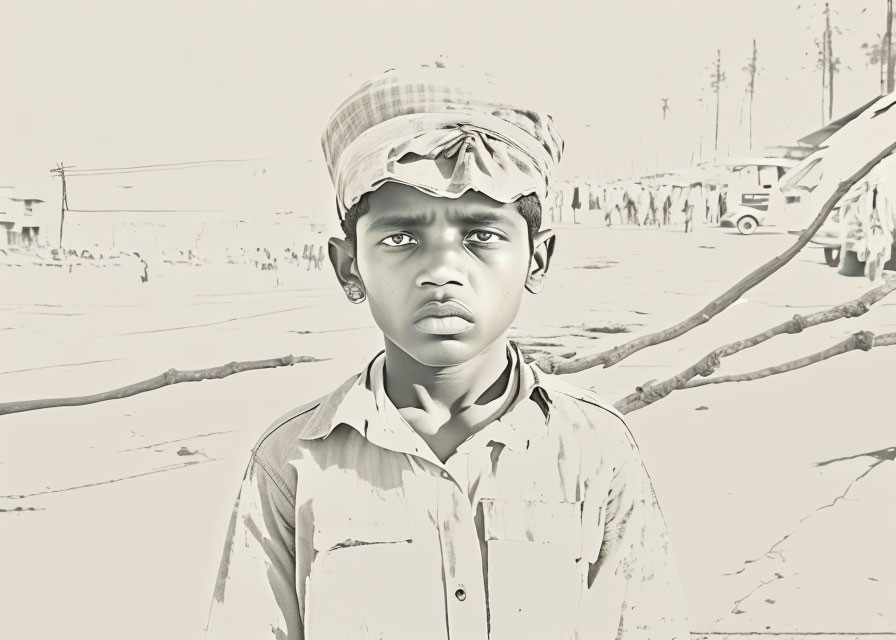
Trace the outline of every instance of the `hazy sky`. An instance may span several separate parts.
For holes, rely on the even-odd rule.
[[[721,97],[721,155],[740,153],[746,140],[745,72],[753,37],[757,40],[760,68],[754,110],[754,137],[759,144],[789,143],[819,126],[821,83],[813,40],[823,31],[822,3],[803,0],[644,0],[431,2],[396,0],[369,2],[250,2],[1,0],[0,21],[0,184],[32,184],[59,160],[85,168],[224,158],[257,157],[315,161],[299,167],[321,178],[319,134],[335,105],[363,79],[397,64],[431,61],[444,54],[449,63],[491,70],[526,87],[553,113],[568,146],[562,175],[589,175],[602,179],[683,166],[698,158],[701,126],[705,156],[711,152],[714,102],[709,86],[710,69],[719,48],[727,78]],[[884,32],[885,0],[834,0],[835,52],[844,67],[835,80],[835,118],[879,93],[878,68],[868,66],[860,45]],[[669,97],[669,119],[662,121],[661,97]]]

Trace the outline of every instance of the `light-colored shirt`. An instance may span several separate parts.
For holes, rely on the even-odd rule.
[[[675,562],[669,548],[666,527],[635,442],[620,416],[596,396],[526,364],[515,346],[510,350],[515,396],[508,412],[467,439],[444,464],[390,402],[383,386],[383,353],[329,395],[277,419],[254,448],[230,522],[207,633],[213,638],[339,639],[343,638],[424,639],[562,639],[569,638],[669,640],[689,638]]]

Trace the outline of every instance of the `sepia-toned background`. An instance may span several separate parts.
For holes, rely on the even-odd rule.
[[[318,140],[328,118],[342,98],[368,77],[395,66],[427,64],[486,70],[553,113],[567,148],[543,223],[558,229],[557,252],[544,294],[528,297],[510,335],[533,357],[602,350],[679,322],[796,240],[793,220],[777,216],[747,235],[719,222],[718,197],[738,180],[731,168],[755,158],[788,157],[792,166],[827,143],[817,137],[888,90],[878,54],[888,19],[886,0],[622,1],[560,2],[149,2],[4,0],[0,5],[0,402],[97,394],[172,370],[188,370],[294,354],[319,361],[172,386],[117,401],[0,415],[0,638],[201,638],[229,514],[251,445],[275,417],[334,388],[382,346],[367,307],[348,304],[328,266],[325,240],[337,231],[334,197]],[[627,417],[656,484],[681,569],[694,638],[896,637],[896,437],[893,402],[896,350],[855,351],[781,376],[681,390]],[[646,382],[675,375],[715,348],[859,296],[880,283],[826,266],[821,246],[815,243],[709,323],[606,369],[596,367],[569,377],[614,402]],[[748,372],[818,352],[861,330],[896,332],[896,300],[885,298],[864,315],[778,338],[725,362],[723,373]],[[675,203],[669,224],[637,224],[607,212],[623,193],[644,195],[667,188]],[[697,201],[694,232],[685,234],[682,204]],[[892,168],[874,174],[883,195],[896,181]],[[754,40],[753,93],[748,92]],[[571,209],[576,188],[584,206]]]

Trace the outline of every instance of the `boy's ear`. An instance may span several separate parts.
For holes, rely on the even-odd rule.
[[[363,292],[363,283],[360,276],[355,258],[355,251],[353,243],[347,239],[332,237],[328,241],[328,254],[336,276],[343,288],[352,285],[359,287]]]
[[[533,294],[539,293],[542,289],[554,250],[556,234],[553,230],[548,229],[540,231],[533,236],[533,253],[530,261],[529,270],[526,281],[525,288]]]

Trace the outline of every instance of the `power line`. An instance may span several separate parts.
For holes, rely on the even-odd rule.
[[[185,167],[191,165],[226,164],[233,163],[242,163],[259,161],[260,159],[246,158],[248,159],[218,159],[167,163],[118,167],[112,167],[85,169],[76,169],[75,172],[94,171],[115,171],[139,169],[149,169],[167,167]]]
[[[256,158],[252,159],[231,159],[211,160],[131,166],[127,167],[110,167],[83,169],[74,169],[68,172],[67,177],[114,175],[132,173],[139,173],[169,171],[207,167],[216,167],[257,162],[283,162],[289,164],[308,164],[325,161],[321,159],[310,159],[294,161],[284,161],[273,159]]]
[[[87,177],[113,175],[147,173],[151,173],[182,170],[189,169],[229,166],[227,165],[196,165],[194,166],[175,167],[152,169],[122,170],[120,171],[102,171],[87,173],[67,173],[67,177]]]
[[[65,209],[69,212],[86,213],[209,213],[238,212],[245,212],[248,210],[242,209],[82,209]]]

